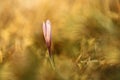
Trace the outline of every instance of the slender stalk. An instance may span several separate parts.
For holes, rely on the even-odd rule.
[[[50,63],[53,70],[56,70],[55,65],[54,59],[53,56],[49,56],[48,58],[49,58]]]

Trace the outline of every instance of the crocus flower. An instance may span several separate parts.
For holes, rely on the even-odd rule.
[[[45,21],[47,22],[43,22],[43,32],[44,38],[48,49],[49,55],[49,59],[52,67],[55,71],[55,66],[53,56],[52,58],[51,47],[51,24],[49,20]]]
[[[46,44],[49,52],[50,58],[51,56],[51,24],[49,20],[45,21],[47,22],[43,22],[43,33]]]

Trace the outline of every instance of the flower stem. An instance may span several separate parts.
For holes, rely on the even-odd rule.
[[[52,55],[48,57],[52,68],[54,69],[52,70],[56,70],[55,65],[54,59]]]

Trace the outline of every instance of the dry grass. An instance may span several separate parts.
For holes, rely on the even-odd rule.
[[[89,0],[35,0],[0,0],[0,80],[119,80],[120,78],[120,34],[120,0],[97,0],[95,1]],[[51,20],[52,26],[52,53],[54,54],[55,62],[56,67],[57,71],[52,70],[51,66],[46,55],[47,49],[43,38],[42,27],[42,22],[47,19]]]

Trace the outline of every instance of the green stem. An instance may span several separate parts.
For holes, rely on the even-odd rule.
[[[56,70],[54,60],[53,56],[49,56],[49,60],[52,68],[54,69],[52,70]]]

